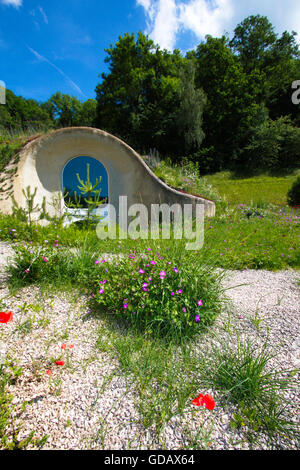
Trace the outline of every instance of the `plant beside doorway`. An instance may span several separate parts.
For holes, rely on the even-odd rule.
[[[106,202],[105,198],[101,197],[101,192],[102,188],[98,188],[101,182],[102,177],[96,178],[94,185],[90,179],[90,166],[91,165],[87,164],[87,173],[86,180],[81,179],[78,173],[76,174],[78,182],[79,183],[77,187],[79,191],[78,195],[76,189],[72,195],[68,195],[66,202],[68,206],[74,208],[79,209],[86,208],[86,217],[84,221],[85,225],[89,226],[101,217],[95,217],[95,210],[97,209]]]

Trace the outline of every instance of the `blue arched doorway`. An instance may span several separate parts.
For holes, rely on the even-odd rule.
[[[87,210],[87,204],[85,201],[85,196],[81,195],[79,178],[86,183],[88,171],[90,181],[93,185],[100,180],[100,183],[96,186],[95,190],[101,190],[100,195],[100,200],[102,201],[102,205],[94,211],[96,217],[100,216],[105,219],[108,217],[108,212],[106,208],[109,196],[109,184],[107,171],[103,164],[98,160],[89,156],[78,156],[71,159],[65,166],[62,173],[62,184],[64,209],[67,214],[67,220],[66,225],[82,220],[85,218]]]

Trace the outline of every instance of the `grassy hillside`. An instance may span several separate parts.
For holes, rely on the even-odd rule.
[[[294,171],[289,174],[284,174],[275,176],[265,175],[246,177],[239,177],[228,171],[220,172],[215,174],[202,177],[200,175],[198,166],[190,162],[182,165],[172,165],[170,161],[167,160],[159,162],[149,163],[156,175],[172,187],[203,196],[216,202],[225,202],[231,205],[237,205],[241,204],[252,205],[259,205],[272,204],[282,206],[287,205],[287,195],[288,191],[300,173],[300,169]]]
[[[24,146],[26,142],[35,138],[39,134],[31,131],[23,131],[18,133],[16,132],[12,134],[4,130],[0,130],[0,173],[5,171],[6,167],[14,155],[16,155],[20,149]]]
[[[287,193],[290,188],[300,173],[300,170],[295,170],[294,172],[288,175],[276,176],[270,176],[266,175],[254,176],[246,178],[238,177],[229,172],[222,172],[206,177],[208,181],[228,203],[236,205],[241,204],[251,204],[255,205],[263,203],[268,204],[283,205],[287,205]]]

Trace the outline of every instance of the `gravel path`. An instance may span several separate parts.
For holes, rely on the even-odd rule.
[[[42,291],[36,287],[24,288],[14,296],[10,294],[2,271],[11,253],[10,244],[0,243],[0,310],[13,310],[15,321],[1,326],[0,339],[11,357],[17,358],[24,373],[11,389],[15,404],[19,407],[25,400],[30,403],[22,416],[23,427],[21,436],[26,436],[34,429],[37,437],[49,436],[45,449],[185,449],[188,443],[187,430],[195,435],[199,429],[205,430],[212,427],[208,445],[212,449],[248,449],[249,445],[238,431],[231,430],[230,423],[234,409],[229,407],[226,412],[218,403],[219,394],[213,390],[206,390],[215,397],[217,405],[213,414],[204,409],[182,417],[173,418],[164,429],[159,441],[153,430],[145,430],[140,422],[136,404],[137,398],[133,384],[121,374],[117,360],[95,348],[102,321],[89,316],[86,299],[75,295],[71,296]],[[299,273],[292,271],[271,272],[250,271],[228,272],[224,282],[230,302],[228,307],[218,318],[210,334],[201,339],[200,350],[212,341],[211,333],[222,337],[224,341],[235,344],[237,334],[253,340],[259,347],[267,338],[277,354],[271,366],[279,370],[295,368],[300,366],[300,293],[297,281],[300,277]],[[293,403],[292,410],[294,417],[299,416],[299,394],[291,391],[286,398]],[[69,358],[66,367],[52,366],[51,358],[67,360],[67,353]],[[63,343],[75,346],[64,351],[60,348]],[[299,443],[292,441],[287,448],[299,448]],[[262,441],[259,446],[267,449],[267,442]],[[54,372],[50,377],[45,372],[49,368]]]

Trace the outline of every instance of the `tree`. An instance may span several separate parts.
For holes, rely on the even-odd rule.
[[[250,72],[257,67],[263,69],[268,52],[270,51],[276,40],[276,34],[274,33],[274,29],[267,17],[258,15],[254,16],[252,15],[247,18],[236,27],[234,32],[234,36],[230,43],[230,45],[234,51],[238,53],[242,66],[246,72]]]
[[[82,108],[82,104],[80,100],[75,97],[71,96],[67,94],[63,94],[60,92],[58,92],[53,95],[50,98],[44,105],[45,109],[47,109],[55,119],[56,126],[61,127],[68,127],[76,125],[76,120],[78,123],[78,116]]]
[[[87,176],[85,181],[81,179],[78,173],[76,174],[78,182],[78,189],[80,193],[78,196],[76,190],[72,195],[72,192],[65,187],[64,190],[65,197],[69,206],[77,208],[85,207],[87,209],[85,223],[88,227],[92,223],[98,220],[102,216],[95,216],[94,211],[102,205],[103,205],[104,201],[101,197],[101,190],[102,190],[99,186],[101,182],[102,177],[96,178],[94,185],[90,179],[90,173],[89,169],[91,165],[87,164]],[[68,198],[68,193],[70,195]],[[83,201],[81,200],[83,197]]]
[[[203,113],[205,105],[207,101],[206,96],[202,88],[198,89],[195,88],[195,74],[196,68],[193,62],[190,59],[181,69],[179,73],[180,82],[178,91],[179,99],[179,104],[176,124],[178,128],[178,133],[183,136],[185,151],[185,155],[195,151],[200,147],[205,135],[202,128],[203,120]]]
[[[236,27],[234,36],[230,44],[233,51],[237,54],[245,72],[251,77],[255,71],[259,73],[262,78],[260,100],[270,111],[270,117],[274,119],[290,114],[295,119],[299,119],[299,110],[291,103],[291,95],[290,91],[292,82],[300,76],[299,47],[296,41],[297,33],[293,32],[292,33],[284,32],[280,38],[275,34],[273,26],[266,17],[258,15],[248,17]]]
[[[0,105],[0,126],[11,130],[20,128],[24,129],[31,128],[35,129],[48,128],[52,126],[53,122],[49,114],[36,100],[26,99],[21,96],[19,97],[14,94],[11,90],[7,89],[6,92],[6,106]]]
[[[81,109],[79,109],[78,114],[74,119],[74,124],[80,126],[95,127],[96,118],[97,110],[97,101],[93,99],[88,99],[88,100],[82,103]]]
[[[126,33],[115,45],[106,50],[108,55],[105,60],[109,65],[109,73],[101,75],[102,81],[96,88],[98,106],[97,111],[97,127],[103,128],[112,133],[119,136],[140,151],[156,148],[163,153],[168,152],[172,153],[178,151],[178,137],[174,140],[174,118],[178,109],[179,68],[185,62],[178,50],[171,53],[156,46],[149,38],[140,32],[135,40],[135,35]]]
[[[203,122],[203,128],[205,135],[203,146],[208,149],[209,153],[214,155],[214,160],[210,165],[210,170],[215,171],[233,166],[239,157],[239,150],[244,144],[244,140],[248,129],[255,123],[261,107],[257,104],[257,96],[260,92],[260,76],[254,75],[251,81],[243,69],[238,58],[231,50],[225,37],[217,38],[207,36],[206,41],[201,43],[194,52],[187,53],[187,57],[194,61],[196,68],[195,82],[198,89],[203,89],[207,97],[207,103],[204,109]]]
[[[289,118],[283,117],[276,120],[268,120],[250,129],[249,136],[249,141],[241,153],[248,170],[257,171],[265,170],[270,171],[275,171],[287,169],[292,169],[300,166],[300,129],[294,126]]]

